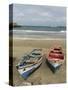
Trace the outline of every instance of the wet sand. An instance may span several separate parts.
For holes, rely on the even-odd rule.
[[[50,84],[63,83],[67,82],[66,81],[66,59],[64,63],[56,73],[54,74],[47,65],[45,61],[46,61],[44,58],[42,65],[34,72],[29,76],[27,80],[25,80],[21,77],[16,68],[16,63],[17,65],[21,56],[22,58],[22,54],[23,56],[27,51],[29,53],[31,51],[35,48],[42,48],[44,53],[47,55],[49,51],[50,48],[59,45],[57,46],[62,46],[65,56],[66,55],[65,51],[66,52],[65,48],[66,48],[65,44],[65,40],[27,40],[13,39],[13,57],[16,58],[13,62],[13,85],[15,86],[24,85],[23,82],[28,82],[34,85]]]

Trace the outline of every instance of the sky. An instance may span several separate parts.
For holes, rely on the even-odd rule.
[[[18,4],[14,4],[13,7],[13,22],[14,22],[20,25],[35,26],[65,26],[66,24],[66,8],[64,7],[48,6],[44,5],[46,6],[41,5],[43,6],[39,5],[28,5]]]

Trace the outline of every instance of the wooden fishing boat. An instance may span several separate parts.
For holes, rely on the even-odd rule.
[[[59,68],[64,62],[64,55],[61,47],[57,47],[59,48],[53,48],[49,53],[46,60],[47,65],[48,65],[53,72],[56,72],[57,68],[58,70]]]
[[[21,59],[19,63],[16,65],[17,69],[21,76],[25,79],[27,79],[29,75],[39,67],[42,63],[42,57],[43,59],[42,54],[42,49],[34,49],[33,51],[28,54],[24,55]]]

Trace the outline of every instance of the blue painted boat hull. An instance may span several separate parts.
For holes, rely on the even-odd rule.
[[[58,64],[56,67],[47,60],[46,61],[46,62],[48,66],[51,70],[54,74],[58,69],[59,69],[62,64]]]
[[[32,73],[37,69],[38,69],[42,63],[40,63],[40,65],[39,65],[35,68],[33,68],[29,70],[28,71],[21,74],[21,76],[25,79],[26,79],[30,76],[28,75],[32,75],[30,74]]]
[[[30,74],[35,70],[33,69],[30,70],[26,72],[21,75],[24,79],[27,79]]]

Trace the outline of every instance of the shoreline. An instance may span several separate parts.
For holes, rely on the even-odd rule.
[[[16,39],[21,40],[67,40],[64,38],[29,38],[17,37],[13,37],[13,39],[14,39],[18,40]]]

